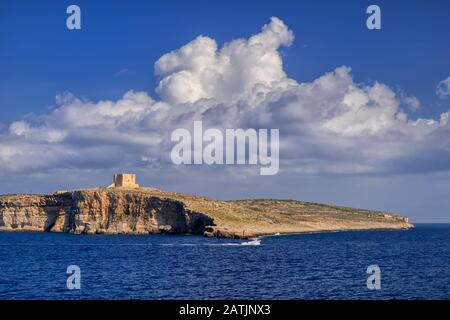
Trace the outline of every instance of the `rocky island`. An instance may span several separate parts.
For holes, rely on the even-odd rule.
[[[135,175],[119,174],[114,176],[114,182],[109,187],[68,191],[59,191],[49,195],[0,195],[0,231],[33,231],[64,232],[80,234],[191,234],[215,237],[250,238],[264,235],[331,231],[384,229],[393,230],[409,229],[413,227],[406,217],[390,213],[328,205],[292,200],[255,199],[251,200],[219,201],[210,198],[140,187],[135,182]]]

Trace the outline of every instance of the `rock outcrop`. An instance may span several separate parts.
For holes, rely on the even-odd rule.
[[[13,195],[0,197],[0,230],[15,231],[50,231],[89,234],[147,234],[151,233],[196,234],[203,234],[206,226],[210,226],[214,223],[211,218],[201,213],[187,209],[183,203],[177,200],[154,196],[144,193],[121,190],[94,189],[78,191],[57,193],[52,195]]]
[[[73,191],[61,191],[51,195],[8,195],[0,196],[0,231],[41,231],[64,232],[82,234],[153,234],[158,233],[181,234],[192,234],[219,237],[247,238],[270,234],[354,230],[388,229],[395,230],[413,228],[406,217],[389,213],[311,203],[293,200],[256,200],[220,201],[208,198],[144,188],[135,189],[119,188],[98,188]]]

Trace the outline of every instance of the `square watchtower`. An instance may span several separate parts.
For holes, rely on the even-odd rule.
[[[114,174],[113,177],[113,184],[108,187],[114,187],[133,188],[139,188],[139,186],[136,182],[136,175],[134,174],[125,173],[122,173],[118,174]]]

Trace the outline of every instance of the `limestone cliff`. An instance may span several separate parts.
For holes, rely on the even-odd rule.
[[[318,204],[292,200],[259,200],[219,201],[208,198],[144,188],[136,189],[114,188],[99,188],[56,193],[51,195],[10,195],[0,196],[0,231],[47,231],[89,234],[151,234],[155,233],[192,234],[221,237],[239,237],[244,238],[277,233],[293,233],[348,230],[389,229],[408,229],[413,227],[405,217],[388,213]]]
[[[135,192],[128,192],[124,190],[116,191],[112,189],[95,189],[60,193],[52,195],[22,195],[0,196],[0,230],[17,231],[49,231],[91,234],[147,234],[152,233],[203,234],[205,227],[212,224],[212,219],[204,214],[187,209],[183,203],[179,201],[162,197],[156,197],[145,193]]]

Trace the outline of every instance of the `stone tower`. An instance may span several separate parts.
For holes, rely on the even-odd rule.
[[[130,188],[139,188],[139,184],[136,184],[136,175],[134,174],[120,173],[122,174],[114,174],[113,177],[113,184],[110,185],[109,188],[115,187]]]

